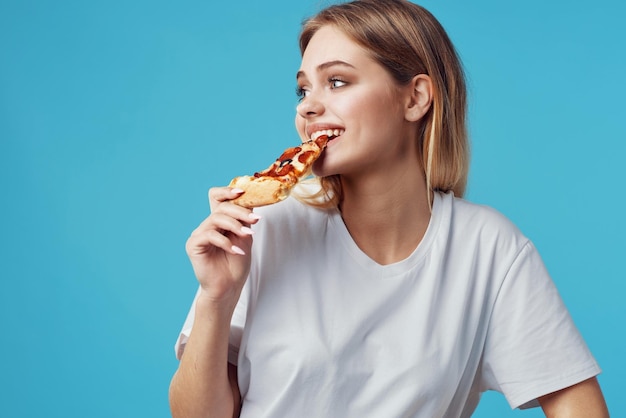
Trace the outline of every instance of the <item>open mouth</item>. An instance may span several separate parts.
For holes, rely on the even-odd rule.
[[[311,136],[311,140],[315,141],[316,140],[320,137],[325,135],[326,136],[327,136],[329,141],[343,134],[345,130],[341,129],[329,129],[327,130],[322,130],[314,132]]]

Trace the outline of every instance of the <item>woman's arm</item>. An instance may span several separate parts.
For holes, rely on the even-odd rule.
[[[172,379],[170,387],[170,407],[174,418],[229,418],[239,415],[240,397],[236,379],[236,369],[228,364],[228,348],[231,319],[250,269],[251,260],[252,230],[248,227],[261,219],[250,210],[233,204],[231,200],[241,195],[241,190],[226,188],[212,188],[208,194],[212,212],[191,235],[187,242],[186,249],[200,287],[195,303],[195,313],[193,325],[178,368]]]
[[[227,359],[230,321],[232,314],[229,309],[222,309],[199,299],[196,303],[195,321],[178,368],[171,382],[169,395],[171,411],[174,418],[198,418],[221,417],[230,418],[239,416],[240,398],[236,377],[236,367],[228,363]]]
[[[591,378],[575,385],[544,396],[538,399],[541,406],[547,418],[559,418],[563,417],[572,418],[608,418],[609,414],[608,409],[598,382],[596,378]]]

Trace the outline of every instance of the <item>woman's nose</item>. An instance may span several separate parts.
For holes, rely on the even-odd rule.
[[[321,115],[324,111],[324,107],[321,101],[314,96],[313,94],[309,94],[298,104],[297,108],[297,112],[300,116],[304,118],[308,118]]]

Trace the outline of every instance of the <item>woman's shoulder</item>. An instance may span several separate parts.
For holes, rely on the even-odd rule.
[[[517,247],[523,246],[528,240],[519,228],[503,213],[491,206],[474,202],[448,194],[443,196],[444,206],[447,204],[451,231],[460,236],[468,238],[473,236],[482,240],[493,241],[506,241]]]

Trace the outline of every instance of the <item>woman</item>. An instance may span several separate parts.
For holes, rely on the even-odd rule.
[[[171,383],[170,400],[174,417],[468,417],[475,409],[481,392],[491,389],[503,392],[512,407],[541,406],[548,416],[608,417],[602,394],[595,378],[600,370],[575,328],[532,244],[509,221],[493,210],[462,201],[468,170],[465,84],[459,60],[443,28],[424,8],[402,0],[364,0],[330,7],[305,23],[300,39],[302,62],[296,77],[301,100],[297,108],[296,127],[303,142],[330,130],[334,136],[314,168],[320,187],[306,186],[297,198],[252,211],[230,203],[242,190],[214,187],[209,194],[211,215],[192,233],[186,248],[200,286],[176,348],[181,363]]]

